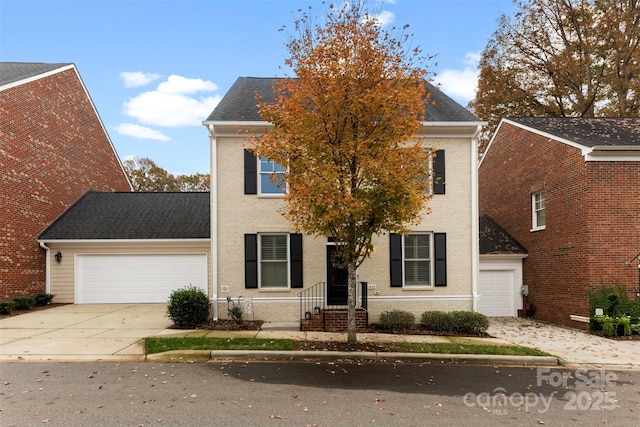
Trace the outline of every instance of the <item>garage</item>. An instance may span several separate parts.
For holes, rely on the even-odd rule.
[[[480,290],[479,311],[484,314],[490,317],[508,317],[515,316],[517,312],[514,306],[514,294],[515,290],[514,277],[514,271],[496,270],[486,270],[480,272]]]
[[[166,303],[172,291],[187,286],[192,285],[207,291],[207,253],[183,254],[81,254],[76,254],[76,303],[82,304],[97,303]]]

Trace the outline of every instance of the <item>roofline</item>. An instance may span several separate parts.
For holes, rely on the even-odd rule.
[[[22,79],[9,83],[0,86],[0,91],[1,91],[32,82],[55,74],[65,71],[69,69],[75,68],[75,64],[67,64],[55,69],[51,70]]]
[[[516,127],[526,130],[530,132],[559,142],[580,150],[585,161],[636,161],[640,159],[636,153],[640,151],[640,146],[615,146],[613,145],[589,147],[567,139],[514,121],[507,118],[503,118],[494,132],[486,149],[483,156],[478,165],[479,168],[490,149],[495,137],[498,133],[503,123],[507,123]]]
[[[266,121],[210,121],[206,120],[201,123],[207,127],[211,135],[223,137],[242,137],[246,136],[238,132],[239,129],[264,128],[269,128],[273,127],[273,123]],[[421,130],[427,129],[440,128],[452,129],[455,128],[469,128],[469,133],[465,132],[462,136],[467,137],[476,137],[480,129],[488,123],[481,121],[421,121]],[[461,134],[447,133],[442,134],[429,134],[430,137],[457,137]],[[415,135],[421,134],[419,130]]]
[[[523,259],[528,257],[528,253],[492,253],[488,254],[479,254],[479,256],[481,260],[486,259],[494,259],[494,260],[498,258],[509,259]]]
[[[180,239],[38,239],[37,241],[44,244],[61,243],[67,244],[71,243],[76,244],[94,244],[115,243],[119,244],[126,243],[130,244],[135,243],[177,243],[181,242],[194,244],[199,243],[207,244],[212,240],[209,238],[182,238]]]

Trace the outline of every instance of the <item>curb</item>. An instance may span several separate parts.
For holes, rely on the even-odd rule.
[[[384,363],[403,362],[426,363],[450,363],[513,366],[557,366],[562,365],[557,357],[549,356],[520,356],[498,355],[450,354],[424,353],[367,352],[299,351],[224,350],[200,350],[196,351],[186,350],[177,350],[148,355],[146,361],[183,361],[187,362],[209,360],[221,361],[238,360],[300,361],[315,360],[343,361],[348,360],[365,360]]]

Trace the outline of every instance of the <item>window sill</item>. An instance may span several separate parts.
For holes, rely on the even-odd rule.
[[[435,290],[435,287],[433,286],[403,286],[403,291],[431,291]]]
[[[273,288],[259,288],[259,292],[287,292],[291,291],[291,288],[285,287],[275,287]]]
[[[546,229],[546,226],[541,226],[543,227],[538,227],[530,229],[530,232],[534,232],[541,231]]]

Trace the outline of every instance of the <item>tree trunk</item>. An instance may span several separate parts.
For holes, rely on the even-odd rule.
[[[357,300],[356,295],[356,266],[354,262],[349,262],[348,265],[348,317],[347,321],[348,343],[356,343],[356,304]]]

